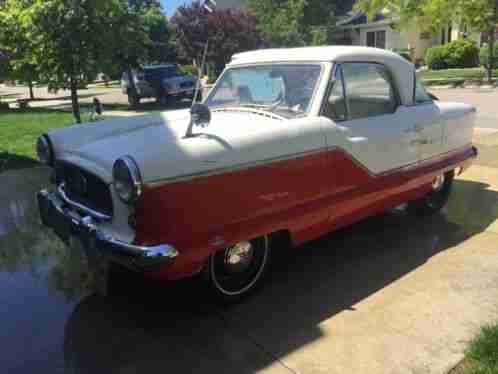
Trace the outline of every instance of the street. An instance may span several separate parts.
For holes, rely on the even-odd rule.
[[[443,213],[427,219],[414,218],[403,212],[391,212],[364,221],[293,250],[277,250],[266,286],[252,297],[235,306],[223,307],[212,302],[195,280],[166,284],[124,276],[115,296],[107,299],[94,293],[94,283],[78,247],[66,248],[39,223],[34,197],[36,192],[47,183],[48,171],[42,167],[0,173],[0,306],[0,338],[2,370],[6,373],[134,373],[138,372],[275,373],[445,373],[461,360],[466,344],[481,326],[498,319],[498,131],[498,116],[493,108],[498,101],[498,91],[440,89],[433,92],[443,100],[472,102],[479,107],[479,128],[474,138],[482,155],[470,169],[456,180],[450,201]]]

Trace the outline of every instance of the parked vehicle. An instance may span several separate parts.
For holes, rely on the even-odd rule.
[[[135,89],[134,93],[127,71],[123,73],[121,82],[122,92],[128,96],[129,105],[137,106],[142,98],[156,98],[157,101],[164,104],[171,98],[193,98],[197,79],[191,76],[181,73],[176,64],[166,64],[164,65],[154,65],[146,66],[140,70],[133,70],[132,72]]]
[[[235,55],[203,103],[188,110],[165,112],[158,116],[121,119],[54,130],[42,136],[37,143],[39,158],[54,169],[53,187],[38,194],[41,219],[65,240],[72,236],[79,237],[90,255],[98,254],[101,262],[118,263],[152,278],[172,280],[202,274],[216,295],[228,301],[235,301],[254,290],[262,281],[267,270],[273,246],[287,244],[294,246],[406,202],[410,211],[421,216],[436,213],[447,203],[454,178],[469,167],[478,152],[471,144],[476,110],[468,104],[439,102],[433,99],[416,78],[414,66],[398,55],[384,50],[361,47],[314,47],[298,49],[259,50]]]

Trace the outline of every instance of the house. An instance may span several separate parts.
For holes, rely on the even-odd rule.
[[[368,46],[398,51],[408,51],[414,61],[424,60],[427,49],[433,46],[445,44],[460,38],[468,38],[474,40],[479,47],[481,43],[481,34],[469,31],[466,26],[462,26],[455,22],[451,25],[442,29],[439,33],[433,33],[421,30],[415,25],[408,28],[398,28],[400,19],[398,15],[387,12],[378,12],[373,19],[368,19],[366,15],[360,11],[352,11],[340,19],[337,24],[337,29],[334,33],[331,41],[335,44]]]

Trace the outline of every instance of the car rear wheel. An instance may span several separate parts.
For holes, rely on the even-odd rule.
[[[452,188],[454,176],[454,172],[452,171],[439,175],[433,180],[431,191],[421,199],[410,202],[407,208],[414,214],[420,216],[426,216],[434,214],[438,212],[447,204]]]
[[[128,102],[131,108],[136,108],[140,103],[140,98],[139,96],[135,94],[129,93],[128,96]]]
[[[270,245],[268,236],[264,236],[248,241],[243,241],[211,255],[204,270],[205,277],[211,290],[217,298],[224,302],[231,303],[238,301],[252,292],[262,283],[265,274],[268,268],[270,257]]]

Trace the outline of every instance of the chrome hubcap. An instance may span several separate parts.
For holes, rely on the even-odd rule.
[[[444,174],[441,174],[436,177],[432,184],[432,187],[434,191],[438,191],[441,190],[444,184],[445,180]]]
[[[248,241],[244,241],[226,249],[224,259],[224,265],[226,272],[230,274],[239,273],[243,272],[249,268],[254,257],[254,249],[252,244]]]

